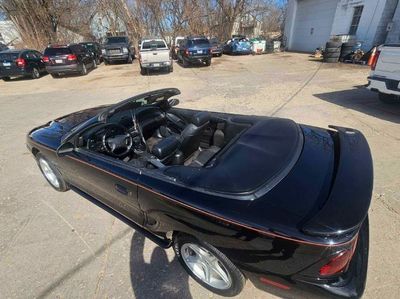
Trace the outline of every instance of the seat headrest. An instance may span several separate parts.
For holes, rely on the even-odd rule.
[[[202,126],[208,122],[210,121],[211,117],[209,113],[207,112],[198,112],[192,117],[192,121],[191,122],[198,127]]]
[[[162,160],[167,157],[174,153],[179,146],[180,143],[178,139],[174,136],[170,136],[168,137],[163,139],[153,146],[152,150],[152,154],[158,158],[158,159]]]

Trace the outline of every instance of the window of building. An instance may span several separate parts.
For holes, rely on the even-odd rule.
[[[363,6],[358,6],[354,7],[354,12],[352,20],[350,27],[349,34],[351,35],[355,35],[357,31],[361,17],[363,9]]]

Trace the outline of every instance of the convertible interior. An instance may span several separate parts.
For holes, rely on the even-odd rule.
[[[206,167],[222,149],[245,129],[251,126],[250,122],[230,120],[207,112],[172,108],[180,101],[176,99],[163,100],[145,102],[140,101],[133,105],[127,105],[113,112],[106,122],[92,128],[83,133],[80,138],[80,145],[90,150],[120,159],[137,167],[156,168],[161,168],[172,165],[183,165],[193,167]]]
[[[121,160],[136,168],[160,170],[163,174],[187,186],[220,192],[236,194],[251,193],[262,188],[268,188],[284,177],[295,164],[301,153],[303,145],[303,134],[299,125],[289,119],[239,115],[174,108],[180,101],[172,98],[170,94],[159,94],[155,93],[142,98],[129,99],[107,109],[98,116],[98,121],[78,135],[78,147],[93,151]]]

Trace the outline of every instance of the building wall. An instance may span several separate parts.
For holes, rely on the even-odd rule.
[[[356,39],[360,41],[364,50],[368,50],[373,46],[382,43],[387,39],[396,42],[400,42],[400,12],[398,6],[399,0],[340,0],[336,8],[333,21],[327,19],[325,26],[331,26],[331,36],[336,35],[348,35],[354,12],[354,7],[362,5],[364,6],[356,35]],[[285,24],[285,36],[287,41],[286,45],[289,50],[300,50],[292,43],[295,39],[296,29],[299,24],[295,22],[298,17],[298,6],[303,0],[289,0],[287,14],[287,18]],[[310,6],[309,18],[311,22],[315,21],[318,17],[319,12],[315,11]],[[388,36],[387,25],[391,22],[397,5],[397,11],[392,31]],[[326,4],[326,10],[330,10],[334,7],[323,0],[318,2]],[[310,36],[310,42],[313,40]]]
[[[377,31],[379,25],[386,5],[387,0],[341,0],[338,6],[332,28],[331,34],[334,35],[348,34],[353,16],[354,11],[354,7],[362,5],[364,6],[362,14],[356,35],[356,39],[362,43],[363,49],[368,50],[373,46]]]
[[[400,3],[398,3],[397,8],[393,17],[391,27],[392,27],[387,36],[386,43],[400,43]]]

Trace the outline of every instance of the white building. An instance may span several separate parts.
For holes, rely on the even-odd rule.
[[[324,47],[326,42],[334,35],[354,35],[357,41],[361,42],[363,50],[369,50],[372,46],[384,43],[391,38],[391,42],[399,42],[400,34],[400,9],[399,0],[289,0],[285,29],[286,46],[288,50],[310,52],[319,47]]]

